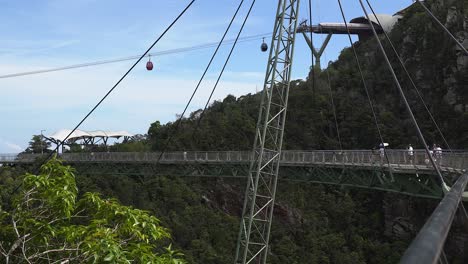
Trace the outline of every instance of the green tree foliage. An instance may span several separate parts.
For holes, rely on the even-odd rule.
[[[183,263],[178,254],[169,247],[163,248],[166,241],[170,236],[168,230],[162,227],[158,219],[141,210],[122,205],[114,199],[104,199],[95,193],[86,193],[79,199],[73,169],[68,166],[63,166],[59,160],[52,159],[41,167],[41,171],[39,175],[26,174],[19,194],[13,197],[12,210],[8,211],[0,210],[0,252],[4,263],[126,263],[134,262],[143,263]]]
[[[336,130],[338,125],[341,136],[343,149],[369,149],[376,146],[380,141],[375,122],[352,49],[347,47],[341,53],[338,60],[322,71],[315,69],[315,92],[312,91],[312,79],[291,82],[284,145],[285,149],[340,149]],[[452,148],[468,148],[466,133],[461,124],[466,123],[467,79],[466,69],[457,69],[456,45],[432,20],[419,5],[415,5],[407,10],[404,17],[391,32],[390,37],[422,96]],[[160,150],[170,134],[173,142],[167,147],[172,150],[248,150],[252,148],[255,128],[260,100],[260,94],[250,94],[236,98],[230,94],[222,101],[215,101],[199,121],[201,110],[195,111],[188,117],[183,119],[180,128],[176,131],[173,122],[162,125],[158,122],[152,124],[148,132],[152,150]],[[362,67],[365,80],[383,138],[393,148],[405,148],[409,143],[418,148],[422,147],[417,137],[416,131],[387,66],[374,37],[354,43]],[[422,103],[391,49],[388,41],[382,39],[389,57],[426,139],[430,143],[443,144],[443,141]],[[452,32],[463,32],[464,22],[466,18],[466,1],[457,0],[443,4],[432,1],[425,2],[443,22],[451,5],[458,10],[455,22],[447,24]],[[335,124],[329,88],[331,87],[336,110],[338,124]]]
[[[51,143],[43,138],[42,135],[33,135],[28,147],[24,152],[27,153],[34,153],[38,154],[43,153],[50,153],[51,151],[52,150],[47,149],[51,147]]]

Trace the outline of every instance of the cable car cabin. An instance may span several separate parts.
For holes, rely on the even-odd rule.
[[[265,42],[265,38],[263,38],[261,46],[261,50],[262,52],[266,52],[268,50],[268,46]]]
[[[149,72],[150,71],[153,69],[153,63],[150,61],[149,60],[146,64],[146,68]]]

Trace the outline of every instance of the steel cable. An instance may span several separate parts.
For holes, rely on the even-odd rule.
[[[394,82],[397,87],[401,97],[405,104],[405,106],[409,114],[416,129],[417,134],[425,148],[426,152],[430,161],[437,173],[442,184],[445,182],[440,171],[432,155],[431,154],[428,146],[421,131],[416,119],[406,97],[398,79],[393,69],[386,52],[380,40],[373,24],[374,23],[368,23],[371,27],[374,36],[378,43],[378,45],[384,57],[385,61],[394,80]],[[362,0],[358,0],[366,17],[368,21],[371,21],[368,13],[364,6]]]
[[[429,14],[444,30],[456,43],[465,53],[468,57],[468,51],[456,38],[447,28],[446,26],[442,24],[432,12],[419,0],[416,0],[424,9],[428,15]]]
[[[172,140],[173,137],[179,129],[183,118],[185,114],[201,84],[213,61],[217,54],[219,49],[225,38],[235,19],[245,0],[242,0],[239,4],[233,16],[220,41],[203,73],[190,98],[187,103],[182,113],[176,122],[175,127],[172,132],[169,136],[165,143],[163,148],[156,162],[156,166],[158,164],[163,156]]]
[[[453,152],[443,133],[427,105],[424,100],[419,90],[413,80],[403,61],[399,55],[389,36],[388,35],[384,29],[383,32],[386,38],[394,52],[412,85],[422,103],[429,115],[432,121],[435,125],[444,142],[449,150],[453,153]],[[380,27],[381,26],[382,28],[382,25],[379,19],[371,5],[369,1],[370,0],[366,0],[366,1],[368,5],[375,17]]]
[[[337,119],[336,108],[334,103],[332,87],[331,86],[331,81],[329,72],[330,64],[329,62],[328,67],[328,68],[326,72],[327,73],[328,85],[331,103],[334,117],[336,129],[337,137],[339,142],[340,150],[343,150],[343,148],[340,134],[338,121]]]
[[[192,0],[183,10],[171,23],[163,32],[150,46],[140,57],[114,85],[100,100],[85,116],[62,141],[58,144],[54,151],[49,154],[46,159],[40,162],[38,166],[33,170],[35,174],[39,173],[41,166],[53,156],[56,151],[58,154],[59,149],[68,139],[79,127],[101,104],[115,89],[135,67],[149,52],[162,38],[183,15],[192,5],[196,0]],[[13,194],[23,185],[21,184],[14,189]]]
[[[378,121],[376,112],[367,86],[359,59],[356,49],[353,43],[348,25],[341,2],[341,0],[338,0],[338,2],[343,20],[346,28],[348,38],[357,64],[364,90],[365,90],[370,107],[373,117],[375,125],[377,129],[379,138],[381,142],[383,148],[385,148],[384,144],[384,140],[382,134]],[[390,170],[390,162],[388,157],[386,151],[384,151],[384,155],[386,159],[388,165]]]
[[[250,15],[252,9],[256,1],[257,0],[253,0],[252,4],[251,5],[240,29],[235,40],[227,57],[220,73],[219,74],[215,84],[205,105],[203,110],[200,115],[199,119],[198,119],[196,128],[198,128],[206,110],[213,95],[222,76],[227,65],[236,46],[238,40]]]
[[[90,62],[77,64],[53,68],[23,72],[13,73],[8,74],[0,75],[0,79],[12,78],[16,77],[46,73],[67,70],[79,68],[89,67],[126,61],[137,59],[141,56],[139,55],[120,58],[112,59]],[[147,56],[153,56],[153,57],[171,54],[173,54],[198,50],[214,47],[219,43],[217,41],[212,43],[207,43],[194,46],[167,50],[162,51],[153,53],[148,53]],[[263,33],[265,34],[260,34],[248,36],[239,39],[237,43],[251,41],[261,39],[267,36],[271,36],[271,33]],[[223,45],[226,45],[234,42],[234,39],[231,39],[224,42]]]
[[[313,97],[313,105],[315,105],[315,97],[316,99],[315,92],[315,74],[314,59],[314,55],[313,50],[311,50],[311,58],[312,76],[312,82],[311,82]],[[312,28],[312,4],[311,0],[309,0],[309,23]],[[311,44],[312,44],[311,49],[315,49],[314,47],[313,40],[313,35],[312,30],[310,30],[310,34]]]

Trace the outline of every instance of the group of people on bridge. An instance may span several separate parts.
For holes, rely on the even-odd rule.
[[[431,155],[434,160],[434,161],[438,161],[440,166],[442,159],[442,149],[440,146],[440,145],[433,144],[432,150],[431,148],[429,151],[429,155]],[[407,152],[410,163],[413,164],[414,160],[414,155],[415,153],[413,148],[411,144],[410,143],[407,149]],[[425,154],[425,160],[424,160],[426,164],[429,164],[430,160],[427,154]]]

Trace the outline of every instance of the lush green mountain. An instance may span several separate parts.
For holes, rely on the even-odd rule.
[[[275,217],[272,233],[272,255],[269,263],[395,263],[438,201],[423,200],[377,192],[343,189],[326,186],[282,181],[279,186]],[[78,175],[78,188],[83,191],[98,191],[109,197],[117,197],[122,203],[150,210],[171,229],[176,247],[181,249],[190,263],[232,263],[245,182],[239,180],[187,179],[169,177],[142,180],[136,176],[84,175]],[[292,82],[284,141],[285,149],[336,149],[340,147],[330,98],[329,79],[332,90],[343,148],[373,148],[379,141],[377,132],[352,51],[349,47],[343,50],[338,60],[322,71],[315,71],[315,83],[312,90],[312,79]],[[456,50],[455,45],[431,19],[417,5],[406,11],[405,15],[390,35],[425,100],[453,148],[468,148],[468,100],[468,58]],[[250,94],[237,98],[230,96],[211,105],[200,120],[201,111],[196,111],[183,119],[178,130],[175,123],[161,124],[157,121],[150,125],[147,138],[113,147],[112,151],[161,151],[169,138],[168,150],[248,150],[252,148],[260,94]],[[384,138],[393,148],[404,147],[409,143],[418,145],[415,131],[374,39],[368,39],[355,44]],[[452,32],[468,45],[468,0],[426,1]],[[425,135],[430,143],[443,143],[424,108],[397,63],[397,58],[391,54],[388,43],[383,41]],[[389,218],[403,218],[409,223],[403,235],[398,237],[387,231]],[[2,198],[6,201],[17,167],[1,172]],[[452,263],[464,263],[467,259],[453,242],[448,249],[449,254],[458,257]],[[457,237],[454,241],[465,241]]]
[[[305,82],[295,81],[291,84],[291,88],[287,120],[284,140],[286,149],[324,149],[339,148],[330,96],[329,83],[332,90],[343,148],[371,148],[380,141],[370,107],[352,50],[348,48],[342,51],[338,59],[322,72],[317,71],[314,88],[316,92],[314,98],[310,79]],[[455,43],[423,10],[420,5],[416,4],[405,12],[405,16],[391,32],[390,37],[423,97],[426,103],[452,148],[468,148],[468,136],[465,132],[468,128],[468,57],[459,51]],[[236,98],[230,95],[222,101],[214,102],[199,122],[200,111],[196,111],[182,121],[180,128],[175,131],[173,122],[162,126],[158,123],[153,123],[148,132],[152,150],[160,150],[168,135],[173,135],[173,140],[169,145],[169,149],[216,150],[241,149],[246,150],[251,149],[260,96],[250,94]],[[360,41],[355,45],[364,73],[364,77],[370,92],[384,140],[395,148],[405,147],[409,142],[418,145],[416,132],[382,55],[375,40]],[[417,119],[428,142],[443,145],[443,141],[398,61],[388,42],[382,38],[386,50]],[[465,9],[468,1],[444,1],[444,6],[438,2],[431,5],[436,13],[452,32],[468,45],[468,25]]]
[[[272,263],[396,263],[406,246],[435,206],[435,202],[373,192],[339,190],[335,188],[281,182],[279,192],[272,237]],[[331,103],[330,86],[333,95],[342,147],[346,149],[369,149],[377,145],[380,140],[352,49],[348,48],[342,51],[339,59],[322,71],[315,70],[315,78],[292,82],[284,141],[284,149],[340,149]],[[468,114],[467,110],[468,82],[468,57],[459,52],[455,44],[427,15],[417,4],[405,11],[404,17],[389,35],[433,115],[452,148],[468,148]],[[164,182],[178,182],[186,195],[193,197],[174,207],[175,213],[161,212],[162,216],[170,214],[175,219],[167,220],[179,235],[176,239],[194,263],[225,263],[231,261],[242,195],[242,184],[218,180],[215,184],[209,181],[189,182],[165,178]],[[238,98],[230,95],[221,101],[215,101],[201,117],[201,109],[181,120],[180,127],[176,130],[176,123],[161,124],[155,121],[149,129],[147,142],[152,151],[162,150],[170,137],[167,150],[251,150],[261,94],[249,94]],[[404,148],[410,143],[421,148],[414,127],[375,40],[371,38],[355,43],[356,48],[384,140],[394,148]],[[442,139],[386,40],[382,38],[386,50],[411,106],[428,142],[442,144]],[[425,1],[454,34],[468,46],[468,1]],[[398,237],[389,232],[394,219],[407,221]],[[465,257],[457,244],[449,242],[448,252],[461,260]],[[189,231],[180,225],[192,225]],[[193,217],[203,215],[202,220]]]

